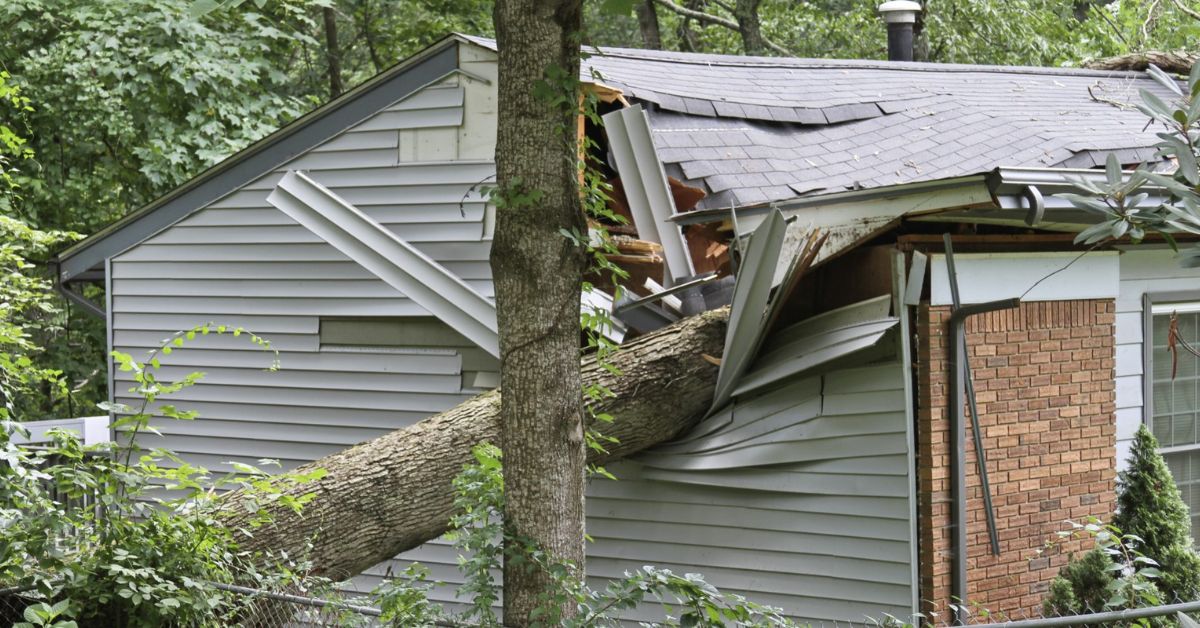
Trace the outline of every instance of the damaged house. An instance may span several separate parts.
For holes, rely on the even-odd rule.
[[[708,582],[813,623],[851,622],[945,606],[953,595],[997,612],[1034,608],[1072,545],[1034,556],[1066,519],[1111,514],[1115,473],[1138,424],[1152,425],[1193,512],[1200,512],[1200,456],[1194,362],[1173,381],[1164,367],[1165,316],[1176,311],[1187,334],[1200,335],[1200,271],[1180,268],[1165,247],[1113,245],[1084,254],[1071,241],[1089,218],[1054,196],[1114,153],[1127,166],[1153,159],[1155,138],[1141,113],[1113,106],[1157,85],[1138,74],[1055,69],[736,57],[618,49],[594,50],[584,76],[602,100],[603,128],[580,127],[603,148],[596,161],[614,183],[614,208],[630,222],[610,227],[621,241],[617,262],[631,272],[624,298],[588,297],[617,318],[616,338],[644,333],[694,313],[733,303],[712,410],[691,432],[609,469],[621,479],[589,484],[587,572],[599,580],[645,564],[704,574]],[[209,320],[254,330],[280,351],[281,370],[270,374],[256,348],[226,337],[205,337],[164,361],[164,378],[204,370],[204,383],[179,393],[177,404],[200,412],[200,421],[157,423],[162,437],[142,437],[209,468],[268,457],[296,466],[447,409],[498,383],[498,346],[488,258],[494,215],[481,190],[494,174],[497,66],[493,41],[453,35],[286,127],[61,254],[58,282],[77,303],[82,282],[103,284],[105,304],[82,303],[106,318],[110,349],[141,355],[171,333]],[[451,545],[437,540],[396,558],[395,566],[419,559],[440,582],[439,600],[453,602],[457,560]],[[109,368],[111,398],[131,403],[126,373]],[[390,568],[384,563],[355,579],[367,589]],[[977,414],[953,401],[969,386]],[[952,367],[969,359],[971,379]]]

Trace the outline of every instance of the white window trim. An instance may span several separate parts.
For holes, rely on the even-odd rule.
[[[1142,376],[1143,391],[1142,398],[1142,423],[1153,431],[1154,407],[1154,317],[1174,312],[1185,313],[1200,313],[1200,291],[1184,291],[1165,293],[1146,293],[1142,298],[1143,325],[1142,342],[1143,363]],[[1193,444],[1159,447],[1158,452],[1164,456],[1179,453],[1200,451],[1200,442]],[[1180,481],[1175,480],[1178,487]],[[1196,539],[1200,543],[1200,535]]]

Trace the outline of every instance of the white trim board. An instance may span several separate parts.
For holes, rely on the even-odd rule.
[[[1095,251],[1081,255],[1077,252],[1044,252],[955,254],[955,264],[962,303],[976,303],[1018,297],[1025,301],[1051,301],[1116,298],[1119,292],[1119,253],[1112,251]],[[952,304],[945,254],[932,254],[930,258],[931,276],[930,305]]]

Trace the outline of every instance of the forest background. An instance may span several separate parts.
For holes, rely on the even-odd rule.
[[[493,5],[485,0],[7,0],[0,4],[0,324],[0,355],[23,366],[0,364],[0,394],[14,419],[35,420],[94,414],[105,395],[103,322],[53,293],[48,262],[58,250],[167,192],[217,162],[451,32],[491,36]],[[1182,51],[1200,36],[1200,15],[1182,0],[928,0],[918,29],[916,57],[932,62],[1075,67],[1093,60],[1148,50]],[[864,59],[886,59],[886,34],[873,0],[585,0],[586,44],[716,53]]]

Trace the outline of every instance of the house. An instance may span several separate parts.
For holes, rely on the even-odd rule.
[[[1180,268],[1161,245],[1110,246],[1082,254],[1071,238],[1089,219],[1055,196],[1114,153],[1127,165],[1154,159],[1155,136],[1140,113],[1111,104],[1136,101],[1138,89],[1160,89],[1139,74],[1054,69],[732,57],[604,48],[589,57],[586,79],[603,99],[604,128],[583,128],[600,143],[631,224],[639,301],[615,303],[616,316],[636,334],[693,311],[732,301],[733,313],[712,411],[689,435],[612,468],[621,480],[592,482],[588,502],[588,574],[601,579],[647,564],[703,573],[711,583],[815,623],[848,622],[944,607],[955,596],[998,612],[1033,609],[1074,543],[1036,555],[1065,519],[1111,513],[1115,471],[1138,424],[1152,424],[1190,504],[1200,506],[1191,465],[1199,463],[1193,362],[1171,380],[1162,349],[1166,316],[1175,311],[1193,331],[1200,313],[1200,271]],[[488,255],[495,214],[480,189],[493,176],[497,69],[493,41],[453,35],[243,151],[58,256],[60,287],[74,300],[83,281],[104,284],[105,304],[86,304],[106,317],[110,348],[139,354],[172,332],[209,320],[253,329],[280,350],[281,371],[262,372],[270,360],[255,347],[227,337],[206,337],[164,361],[165,377],[204,370],[205,382],[176,396],[202,419],[158,424],[161,444],[208,468],[269,457],[293,467],[451,407],[498,382],[497,342]],[[1020,304],[963,318],[989,486],[983,489],[969,417],[953,409],[952,306],[1007,298]],[[457,582],[453,547],[436,540],[396,559],[423,561],[438,581]],[[125,373],[109,369],[110,396],[129,402]],[[357,578],[368,587],[386,572],[386,563]],[[712,279],[732,266],[737,284]],[[454,600],[451,585],[436,594]]]

